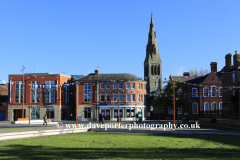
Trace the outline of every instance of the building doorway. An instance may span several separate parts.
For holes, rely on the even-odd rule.
[[[26,109],[24,109],[24,117],[22,117],[22,109],[15,109],[13,110],[14,114],[14,121],[17,121],[19,117],[20,118],[25,118],[26,116],[25,117]]]
[[[142,121],[142,109],[139,109],[138,112],[138,120],[141,121]]]

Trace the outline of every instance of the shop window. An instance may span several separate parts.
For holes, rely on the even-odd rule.
[[[114,118],[117,118],[118,116],[118,109],[114,109]],[[121,119],[123,115],[122,114],[122,109],[120,109],[120,117]]]
[[[133,108],[126,108],[126,113],[127,113],[126,117],[129,118],[134,118],[135,116],[135,109]]]

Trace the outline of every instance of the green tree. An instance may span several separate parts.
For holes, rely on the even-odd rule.
[[[158,116],[160,122],[160,108],[163,108],[165,111],[169,106],[172,110],[173,108],[173,82],[169,81],[166,81],[167,85],[165,85],[164,90],[164,92],[159,93],[155,99],[153,101],[153,106],[154,108],[158,108]],[[175,87],[175,115],[177,114],[180,108],[183,108],[187,106],[187,101],[185,98],[185,93],[182,88],[183,84],[181,82],[177,81],[174,85]],[[182,92],[177,92],[180,91]],[[165,115],[166,117],[166,114]],[[179,120],[179,117],[178,118]]]

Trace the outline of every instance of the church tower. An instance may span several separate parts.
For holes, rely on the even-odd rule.
[[[144,76],[147,81],[147,93],[149,93],[155,91],[159,89],[161,90],[163,89],[162,80],[162,63],[161,59],[159,55],[157,42],[156,37],[156,33],[154,27],[153,18],[151,14],[151,19],[150,28],[148,36],[148,43],[146,49],[146,55],[144,63]]]

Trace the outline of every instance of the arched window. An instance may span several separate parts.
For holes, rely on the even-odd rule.
[[[153,76],[153,64],[151,67],[151,73]]]
[[[160,75],[160,65],[158,65],[158,75]]]
[[[155,65],[155,75],[158,75],[157,70],[157,65]]]

